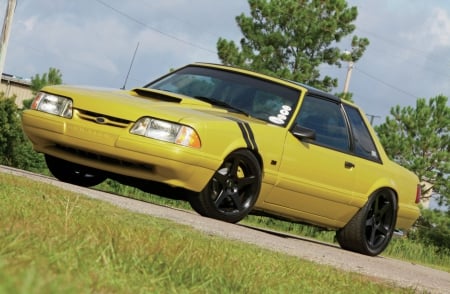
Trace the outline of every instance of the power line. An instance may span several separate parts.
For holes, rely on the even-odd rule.
[[[118,9],[108,4],[101,0],[96,0],[97,2],[119,14],[128,19],[140,25],[156,32],[167,37],[186,44],[193,47],[206,51],[213,54],[217,54],[216,52],[211,50],[207,48],[191,42],[182,39],[164,32],[141,21]],[[370,31],[362,29],[358,27],[356,29],[363,32],[371,35],[384,41],[393,46],[396,45],[397,47],[405,49],[405,47],[400,45],[399,43],[392,40],[390,40]],[[401,89],[381,80],[373,75],[364,72],[360,70],[360,72],[373,79],[387,86],[405,94],[409,96],[415,97],[415,96]],[[412,49],[418,52],[423,54],[425,51],[414,48],[409,48],[407,49]],[[432,61],[437,61],[436,59]],[[433,69],[425,68],[431,70]],[[436,73],[438,72],[432,70]],[[441,72],[437,74],[442,74]]]
[[[438,59],[436,56],[431,55],[427,52],[411,46],[406,47],[404,46],[399,42],[395,40],[389,39],[372,32],[365,30],[362,29],[358,27],[357,30],[363,32],[363,33],[371,35],[376,38],[381,40],[391,46],[399,48],[403,50],[414,51],[416,55],[422,56],[427,55],[427,58],[431,61],[436,64],[442,65],[443,64],[442,60],[450,62],[448,59],[439,57]],[[447,75],[450,73],[446,73],[438,72],[433,69],[424,67],[426,69],[432,71],[437,74],[442,75]],[[415,64],[418,65],[416,66],[423,67],[422,65]]]
[[[158,33],[166,37],[170,38],[188,45],[208,52],[214,54],[216,54],[216,52],[211,50],[207,48],[188,41],[164,32],[141,21],[110,5],[101,0],[94,0],[101,4],[128,19],[140,25]]]
[[[368,73],[363,71],[356,67],[354,69],[359,72],[376,81],[388,87],[393,89],[406,95],[414,98],[417,99],[417,95],[412,94],[397,87],[382,80]]]
[[[126,13],[110,5],[102,0],[95,0],[100,4],[107,8],[137,24],[143,27],[147,28],[160,34],[166,37],[170,38],[174,40],[213,54],[217,54],[216,52],[207,48],[188,41],[182,39],[167,33],[163,31],[149,25]],[[363,74],[369,78],[374,80],[386,86],[404,94],[411,97],[417,98],[417,96],[410,93],[384,81],[374,75],[361,70],[358,68],[354,69]],[[388,39],[369,31],[365,30],[361,30],[359,26],[355,29],[362,31],[364,33],[368,33],[372,35],[376,38],[378,38],[394,46],[393,41]],[[406,50],[406,47],[402,46],[398,43],[396,43],[395,46],[400,47]],[[417,52],[424,52],[419,50],[414,50]],[[32,48],[35,50],[37,48]]]

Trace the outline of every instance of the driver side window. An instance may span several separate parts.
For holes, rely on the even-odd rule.
[[[296,123],[302,127],[310,129],[315,131],[315,140],[311,142],[341,151],[348,152],[349,150],[349,137],[348,132],[343,114],[340,103],[326,99],[313,96],[306,96],[303,101],[298,117],[296,119]]]

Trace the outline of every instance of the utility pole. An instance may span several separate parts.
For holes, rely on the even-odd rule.
[[[366,114],[370,119],[370,124],[373,125],[373,122],[375,118],[380,118],[381,116],[369,114],[366,113]]]
[[[9,39],[10,31],[13,19],[13,17],[16,5],[16,0],[8,0],[7,8],[3,24],[2,32],[0,38],[0,79],[2,78],[6,55]]]
[[[348,93],[348,90],[351,77],[352,71],[354,66],[354,62],[353,61],[349,61],[348,66],[346,77],[346,78],[343,91],[344,94]]]

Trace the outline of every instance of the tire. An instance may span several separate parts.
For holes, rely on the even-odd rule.
[[[224,161],[220,168],[216,171],[212,178],[201,193],[194,193],[190,195],[189,200],[191,207],[201,215],[212,218],[232,223],[240,222],[252,209],[256,201],[260,191],[262,178],[260,165],[255,156],[249,150],[237,150],[229,155]]]
[[[98,170],[86,167],[70,162],[51,156],[46,154],[45,157],[46,163],[48,168],[55,178],[61,181],[81,186],[87,187],[91,187],[99,184],[103,182],[107,177]]]
[[[345,227],[338,231],[336,235],[338,242],[342,248],[348,250],[371,256],[376,256],[385,250],[391,239],[395,229],[397,210],[397,202],[396,197],[393,191],[388,189],[383,189],[372,194],[367,203],[358,212]]]

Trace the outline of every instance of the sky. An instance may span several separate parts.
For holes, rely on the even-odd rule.
[[[4,72],[18,77],[27,78],[47,72],[50,67],[59,69],[63,76],[63,83],[68,84],[121,88],[125,85],[127,89],[141,86],[174,68],[193,62],[220,62],[217,56],[216,43],[220,37],[238,42],[243,36],[234,18],[242,13],[249,15],[248,0],[97,0],[17,0],[5,63]],[[414,106],[418,98],[431,98],[441,94],[450,98],[450,1],[438,0],[348,0],[348,5],[358,7],[358,19],[354,22],[356,29],[350,36],[368,37],[370,44],[363,56],[354,66],[349,85],[355,103],[362,107],[374,124],[383,123],[393,106]],[[321,65],[321,73],[339,79],[339,85],[332,93],[342,92],[347,72],[347,64],[339,68]],[[0,15],[2,22],[6,12],[7,0],[0,0]],[[350,38],[338,43],[342,49],[350,48]]]

